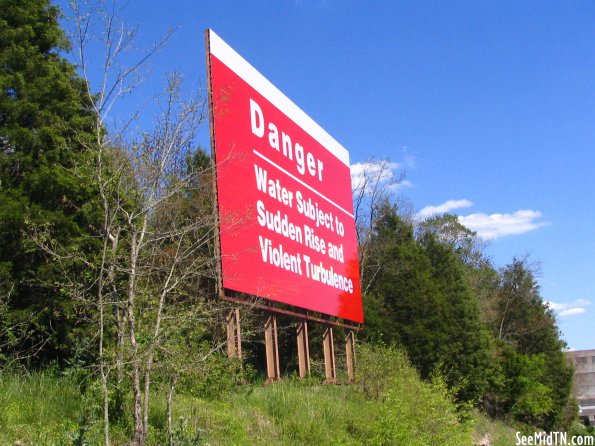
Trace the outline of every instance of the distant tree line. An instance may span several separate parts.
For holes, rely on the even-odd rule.
[[[443,375],[460,402],[471,402],[492,416],[511,418],[519,422],[550,430],[567,428],[576,416],[576,404],[570,397],[573,370],[564,357],[561,336],[553,313],[542,298],[533,267],[526,258],[515,258],[506,266],[497,269],[483,252],[483,241],[472,231],[462,225],[454,215],[444,214],[421,220],[413,217],[407,206],[401,206],[391,198],[389,182],[377,180],[388,175],[386,162],[376,161],[368,165],[355,196],[360,198],[359,233],[366,322],[362,337],[372,343],[398,344],[403,346],[422,377],[429,379],[435,372]]]
[[[196,133],[207,117],[206,98],[183,94],[181,75],[173,73],[155,103],[156,114],[149,130],[129,131],[136,125],[132,121],[108,130],[106,124],[113,104],[137,87],[145,62],[164,42],[129,63],[121,57],[132,49],[134,32],[121,22],[108,2],[73,2],[72,43],[67,40],[58,22],[60,11],[47,0],[1,0],[0,13],[0,368],[34,370],[50,366],[79,374],[83,391],[91,382],[98,382],[106,445],[110,443],[110,423],[117,423],[131,407],[132,440],[143,445],[148,435],[150,395],[157,385],[173,393],[176,387],[196,387],[211,371],[210,367],[227,367],[233,380],[235,364],[222,364],[215,354],[224,348],[223,304],[213,300],[215,286],[214,223],[210,159],[196,142]],[[99,45],[106,55],[102,63],[89,63],[87,45]],[[76,67],[62,55],[69,49],[76,55]],[[90,84],[91,73],[100,79],[98,86]]]
[[[133,439],[139,445],[147,439],[150,395],[153,388],[209,393],[209,388],[229,385],[246,378],[244,369],[224,358],[223,302],[211,299],[215,292],[215,226],[209,158],[196,142],[196,131],[206,118],[205,97],[183,98],[180,75],[172,75],[164,88],[152,129],[130,135],[130,122],[115,131],[105,125],[113,103],[136,87],[147,53],[127,68],[118,63],[134,35],[119,23],[112,9],[74,7],[73,40],[69,42],[59,24],[60,11],[47,0],[0,0],[0,370],[36,370],[50,366],[80,374],[82,392],[90,381],[98,382],[106,444],[110,444],[110,424],[130,415]],[[526,259],[515,259],[504,268],[496,268],[482,252],[480,239],[449,214],[418,222],[404,211],[408,209],[385,189],[386,162],[373,162],[354,192],[366,322],[360,341],[403,346],[423,379],[440,372],[461,403],[476,405],[494,417],[507,417],[546,429],[565,428],[575,415],[569,396],[572,370],[566,363],[555,318],[541,298],[534,272]],[[107,50],[98,86],[91,83],[84,46],[98,34]],[[247,339],[260,328],[258,319],[246,316]],[[73,46],[78,57],[76,66],[62,55]],[[103,33],[92,34],[89,27],[103,22]],[[130,388],[132,404],[125,403]]]

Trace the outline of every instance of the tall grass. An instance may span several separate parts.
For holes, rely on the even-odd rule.
[[[78,434],[79,429],[82,398],[77,385],[70,378],[64,377],[58,378],[50,373],[37,373],[29,375],[10,374],[5,372],[0,374],[0,445],[11,445],[18,441],[22,444],[51,445],[71,444]]]
[[[156,388],[151,401],[149,445],[197,445],[341,445],[365,445],[369,446],[396,445],[412,446],[433,444],[440,445],[472,445],[470,423],[460,421],[452,398],[439,378],[431,383],[422,382],[403,354],[398,349],[361,347],[358,352],[359,384],[350,386],[322,386],[318,381],[290,379],[278,384],[266,386],[260,384],[237,387],[233,393],[226,392],[219,398],[200,398],[190,393],[178,392],[174,400],[173,421],[173,435],[170,440],[167,430],[167,393]],[[0,445],[13,445],[18,440],[23,445],[101,445],[100,392],[90,382],[83,395],[74,379],[42,373],[26,376],[5,374],[0,374]],[[112,441],[114,445],[123,445],[130,432],[130,420],[125,418],[112,424]]]
[[[266,444],[285,445],[386,445],[423,446],[431,444],[449,446],[472,445],[471,423],[459,419],[455,403],[439,376],[431,383],[422,382],[402,351],[395,348],[362,348],[358,351],[360,382],[354,386],[322,386],[310,381],[291,380],[266,387],[247,387],[221,401],[204,402],[188,399],[182,395],[178,397],[176,415],[185,422],[190,435],[196,434],[212,445],[262,445]]]
[[[481,413],[476,413],[474,417],[474,436],[476,444],[483,444],[487,442],[492,446],[506,446],[515,445],[517,442],[515,435],[518,429],[507,424],[500,420],[493,420]]]

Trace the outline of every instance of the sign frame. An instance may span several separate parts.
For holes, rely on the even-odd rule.
[[[248,80],[230,68],[232,72],[245,81],[249,87],[259,91],[251,82],[261,83],[266,81],[266,87],[275,91],[278,95],[277,99],[283,103],[283,109],[278,107],[279,112],[289,109],[307,123],[308,131],[313,132],[312,137],[316,139],[324,149],[349,167],[349,153],[306,114],[265,78],[211,30],[207,29],[205,33],[208,94],[211,149],[211,157],[213,165],[213,189],[215,204],[215,217],[216,229],[215,233],[217,282],[218,296],[222,299],[233,302],[304,319],[354,330],[360,330],[363,323],[363,302],[360,288],[359,267],[357,273],[357,291],[355,295],[359,302],[361,321],[352,319],[311,308],[297,306],[293,303],[283,302],[270,297],[224,288],[222,257],[221,234],[221,219],[218,184],[219,174],[217,167],[217,146],[215,124],[215,110],[213,96],[212,68],[211,59],[213,55],[211,49],[213,44],[217,45],[219,54],[224,53],[226,60],[232,59],[234,64],[240,64],[241,68],[249,67],[249,74],[257,74]],[[312,316],[309,312],[322,313],[323,317]],[[264,299],[267,304],[258,303],[258,299]],[[337,322],[341,319],[354,324]],[[283,308],[288,306],[296,309],[296,311]],[[338,205],[331,202],[340,209],[344,210]],[[356,261],[357,259],[357,242],[356,247]]]

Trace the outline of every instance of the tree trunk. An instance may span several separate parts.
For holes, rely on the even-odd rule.
[[[129,338],[131,346],[131,355],[133,394],[134,406],[133,410],[134,430],[133,444],[140,446],[144,444],[146,433],[144,429],[142,410],[142,404],[140,380],[140,361],[135,330],[135,317],[134,312],[135,308],[136,280],[138,256],[138,239],[136,229],[133,223],[129,221],[131,232],[130,263],[130,273],[128,285],[127,316],[129,328]]]
[[[172,419],[173,411],[173,398],[175,391],[175,386],[178,378],[178,374],[173,374],[170,379],[170,387],[168,392],[167,403],[167,410],[168,432],[169,446],[173,446],[173,423]]]

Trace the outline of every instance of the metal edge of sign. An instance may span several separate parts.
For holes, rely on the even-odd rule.
[[[219,230],[220,226],[219,217],[219,207],[216,162],[216,147],[214,127],[214,117],[212,91],[211,66],[210,55],[211,57],[211,35],[210,30],[206,30],[205,35],[206,58],[207,78],[207,87],[209,115],[209,125],[211,149],[211,165],[213,170],[212,183],[212,188],[215,208],[214,215],[216,227],[215,236],[216,269],[217,277],[217,292],[220,298],[225,295],[223,284],[221,245]]]
[[[286,316],[291,316],[303,320],[307,320],[320,323],[325,325],[329,325],[356,331],[360,331],[362,328],[362,323],[335,316],[319,317],[311,315],[307,312],[312,311],[306,308],[301,309],[306,311],[302,313],[285,309],[274,305],[277,301],[270,301],[266,298],[261,298],[271,302],[268,304],[262,304],[250,299],[248,299],[235,297],[225,294],[218,296],[224,300],[234,303],[243,305],[255,309],[282,314]],[[332,319],[333,317],[353,322],[352,324],[343,323]],[[257,295],[255,299],[260,299]]]
[[[210,52],[233,71],[270,102],[315,139],[346,166],[350,167],[349,152],[345,148],[265,77],[216,34],[213,30],[208,29]]]
[[[210,55],[214,56],[227,66],[259,93],[322,145],[327,150],[346,166],[350,167],[348,151],[283,93],[218,36],[212,29],[205,29],[205,41],[207,65],[211,143],[211,162],[216,165],[216,158],[213,111],[213,105],[210,64]],[[217,291],[218,297],[224,300],[282,314],[293,316],[303,320],[308,320],[357,331],[362,330],[361,322],[340,317],[338,319],[352,322],[357,325],[348,324],[332,320],[332,316],[325,318],[316,317],[308,314],[308,308],[304,314],[281,308],[276,306],[283,303],[266,298],[269,305],[261,305],[252,301],[229,296],[225,291],[236,292],[224,288],[222,281],[222,271],[221,258],[217,263]],[[217,209],[218,207],[218,196],[216,174],[216,170],[213,179],[213,188]],[[221,250],[219,236],[216,235],[216,249],[220,258]],[[215,212],[217,221],[219,212]]]

